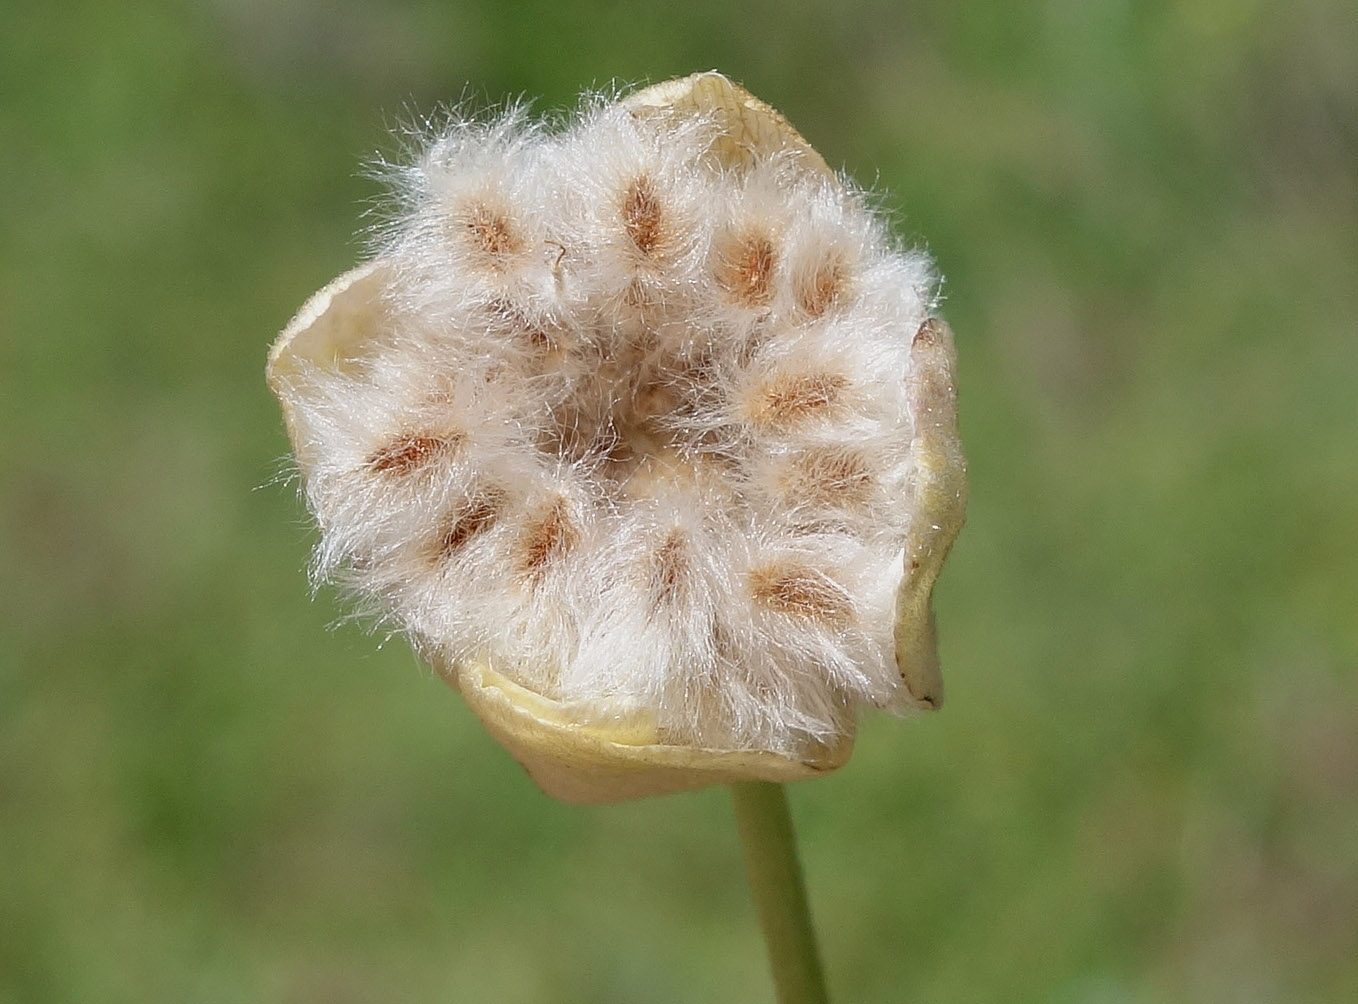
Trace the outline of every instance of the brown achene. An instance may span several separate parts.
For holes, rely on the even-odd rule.
[[[857,506],[867,502],[872,489],[873,479],[871,467],[860,453],[839,449],[821,449],[808,451],[794,458],[783,486],[787,494],[816,504]]]
[[[366,468],[373,473],[402,476],[411,474],[459,447],[465,438],[460,434],[439,435],[410,434],[399,436],[370,454],[366,461]]]
[[[761,386],[751,407],[751,418],[756,425],[775,426],[793,423],[814,413],[826,411],[839,400],[841,392],[849,385],[847,379],[840,374],[812,372],[794,375],[783,374],[770,379]]]
[[[750,569],[749,578],[750,593],[756,601],[770,609],[786,614],[836,626],[846,625],[852,620],[852,604],[850,598],[841,587],[813,568],[796,563],[776,561]]]
[[[652,256],[659,250],[663,240],[663,209],[649,178],[642,176],[634,180],[627,190],[622,205],[622,217],[625,230],[632,242],[643,255]]]
[[[530,521],[522,539],[523,552],[521,565],[525,573],[535,581],[541,578],[550,563],[564,556],[579,542],[580,532],[571,519],[568,501],[563,497],[556,497],[539,516]]]
[[[751,232],[739,240],[736,247],[722,261],[718,280],[722,287],[728,291],[736,302],[749,307],[761,307],[769,304],[773,296],[773,273],[775,265],[775,251],[773,243],[766,235]]]
[[[652,582],[654,591],[655,606],[660,606],[676,598],[682,585],[682,577],[688,561],[685,551],[686,543],[685,534],[681,529],[676,528],[671,530],[652,555]]]
[[[449,517],[439,541],[438,555],[441,559],[448,557],[477,535],[491,528],[500,516],[505,501],[502,491],[491,490],[473,498]]]
[[[798,304],[806,313],[813,317],[820,317],[842,297],[847,278],[845,266],[838,260],[832,259],[820,263],[811,275],[798,284],[797,290]]]

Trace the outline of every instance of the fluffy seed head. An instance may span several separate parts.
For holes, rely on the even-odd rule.
[[[440,665],[482,667],[549,700],[613,722],[641,713],[659,744],[808,756],[850,731],[857,705],[903,707],[916,701],[897,657],[902,603],[921,561],[942,521],[919,501],[946,493],[918,445],[934,443],[916,388],[940,384],[917,369],[919,352],[940,351],[928,319],[936,282],[925,256],[898,248],[858,190],[831,175],[805,145],[768,143],[787,124],[757,102],[759,141],[732,145],[732,119],[700,96],[711,81],[696,77],[678,101],[586,102],[576,118],[554,132],[516,111],[496,120],[453,119],[411,164],[393,172],[401,207],[376,252],[363,337],[328,355],[286,360],[271,376],[291,422],[308,501],[322,530],[317,574],[341,578]]]

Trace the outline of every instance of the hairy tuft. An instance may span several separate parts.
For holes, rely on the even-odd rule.
[[[621,105],[587,101],[576,117],[550,128],[514,109],[486,120],[454,119],[423,140],[406,165],[393,169],[395,217],[379,230],[378,256],[387,266],[384,333],[364,355],[332,368],[319,364],[281,392],[290,399],[308,459],[304,489],[322,533],[315,560],[316,577],[346,583],[424,650],[455,662],[477,660],[557,701],[648,709],[667,743],[799,753],[838,734],[858,705],[901,706],[907,699],[894,659],[893,607],[911,520],[913,419],[905,396],[912,338],[927,338],[934,279],[926,257],[896,248],[863,193],[802,168],[791,154],[773,154],[737,169],[713,167],[714,120],[639,115]]]

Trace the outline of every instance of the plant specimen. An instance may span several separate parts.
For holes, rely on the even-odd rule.
[[[957,436],[952,335],[934,313],[937,281],[926,255],[899,248],[864,193],[838,177],[780,115],[719,74],[707,73],[645,89],[618,101],[587,100],[570,123],[552,129],[516,109],[493,119],[453,119],[391,175],[397,206],[369,261],[316,294],[281,335],[269,358],[269,381],[284,410],[307,502],[320,528],[314,575],[341,583],[458,688],[490,731],[548,793],[571,801],[602,801],[727,782],[778,782],[825,773],[847,761],[860,708],[937,708],[942,695],[930,607],[931,587],[963,517],[966,475]]]

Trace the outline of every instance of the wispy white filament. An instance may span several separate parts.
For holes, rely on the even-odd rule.
[[[623,106],[591,103],[566,127],[550,131],[515,111],[492,121],[456,121],[395,175],[402,208],[383,238],[388,327],[356,361],[299,371],[281,389],[293,407],[306,464],[305,494],[321,529],[315,574],[348,584],[431,656],[446,662],[480,661],[536,692],[586,708],[643,709],[655,718],[663,741],[726,749],[800,750],[844,733],[861,703],[895,707],[907,700],[894,657],[893,618],[911,512],[911,420],[906,397],[911,339],[928,315],[935,283],[926,257],[897,248],[859,190],[803,168],[790,151],[739,170],[717,166],[709,152],[716,125],[700,117],[638,116]]]

